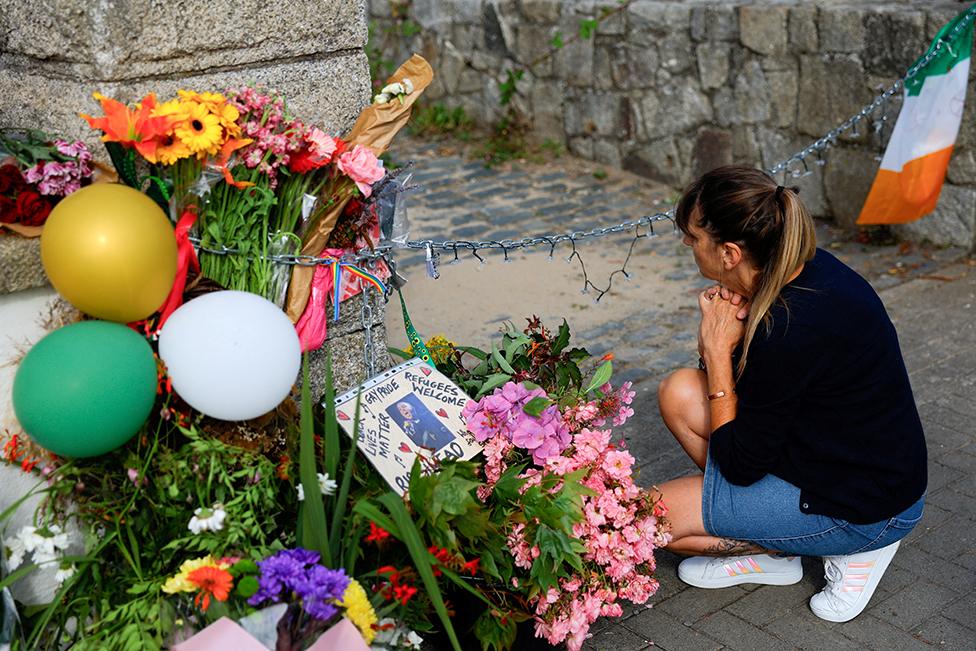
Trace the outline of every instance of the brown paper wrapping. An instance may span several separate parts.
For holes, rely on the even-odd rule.
[[[410,79],[415,90],[405,97],[402,103],[397,99],[384,104],[373,104],[363,110],[345,141],[351,146],[359,144],[369,147],[377,157],[384,153],[395,136],[408,121],[415,102],[433,79],[433,72],[428,62],[416,53],[385,81],[384,85]],[[297,322],[304,311],[311,291],[311,283],[315,268],[296,265],[293,269],[286,302],[286,312],[293,323]],[[319,255],[326,246],[330,235],[349,198],[338,201],[318,222],[305,237],[301,252],[307,255]]]

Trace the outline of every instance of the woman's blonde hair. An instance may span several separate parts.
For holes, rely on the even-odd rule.
[[[737,369],[737,377],[741,377],[746,365],[748,350],[760,322],[769,327],[769,312],[789,279],[804,263],[814,257],[816,250],[816,237],[813,221],[798,196],[799,189],[780,186],[765,172],[744,166],[724,166],[708,172],[690,186],[679,201],[675,211],[676,224],[685,234],[689,234],[689,225],[693,224],[702,229],[717,243],[731,242],[741,246],[749,262],[760,270],[756,286],[752,288],[750,311],[746,326],[741,357]]]

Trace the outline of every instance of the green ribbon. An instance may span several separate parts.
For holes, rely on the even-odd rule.
[[[397,287],[397,291],[401,305],[406,334],[414,355],[431,366],[436,368],[429,351],[418,332],[413,325],[408,313],[404,298],[401,290]]]

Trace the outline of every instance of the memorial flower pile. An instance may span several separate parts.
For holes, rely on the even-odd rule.
[[[474,637],[486,651],[519,648],[526,633],[578,650],[597,616],[620,616],[624,600],[642,604],[656,591],[654,551],[669,539],[659,496],[634,484],[634,459],[610,429],[631,417],[632,389],[612,384],[612,362],[571,346],[567,323],[552,332],[534,317],[523,331],[510,326],[491,350],[477,350],[436,336],[425,349],[412,334],[419,357],[337,398],[326,364],[324,396],[311,396],[308,361],[299,354],[324,340],[325,296],[337,303],[380,279],[350,262],[348,256],[398,232],[396,195],[407,184],[378,159],[431,75],[427,63],[414,56],[342,138],[292,116],[280,95],[247,86],[220,93],[184,89],[161,102],[152,92],[132,107],[98,94],[104,115],[83,117],[100,132],[123,184],[86,187],[92,157],[80,143],[51,140],[0,176],[5,192],[32,193],[50,202],[77,191],[61,208],[89,201],[76,215],[109,213],[112,228],[92,243],[80,241],[95,228],[72,231],[53,255],[66,260],[81,249],[87,266],[106,265],[79,285],[75,267],[44,264],[54,286],[87,317],[56,329],[24,355],[14,383],[14,407],[33,444],[15,431],[4,444],[2,459],[36,476],[40,502],[29,527],[2,529],[2,588],[38,572],[48,578],[48,603],[20,611],[18,648],[161,649],[216,633],[221,649],[248,643],[295,651],[344,635],[343,648],[412,649],[423,643],[456,651]],[[325,256],[329,265],[281,267],[274,254]],[[129,243],[108,256],[100,248],[110,233]],[[112,289],[120,276],[139,278],[140,292]],[[302,382],[297,396],[293,380],[300,365]],[[360,283],[342,283],[343,268]],[[53,239],[62,219],[46,226]],[[145,255],[125,256],[140,245]],[[198,267],[205,279],[188,277]]]

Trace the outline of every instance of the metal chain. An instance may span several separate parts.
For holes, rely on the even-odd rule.
[[[361,320],[365,336],[363,347],[363,358],[366,371],[366,379],[372,378],[375,374],[376,360],[376,356],[374,348],[372,332],[374,315],[371,303],[371,298],[372,288],[366,285],[361,293],[362,297]]]
[[[841,135],[855,129],[857,125],[880,109],[885,112],[889,101],[908,81],[916,76],[976,18],[975,4],[950,33],[936,41],[932,48],[898,80],[857,113],[808,146],[767,170],[770,175],[781,174],[799,178],[812,173],[807,162],[808,158],[815,157],[815,163],[820,166],[825,165],[824,152],[838,141]],[[625,232],[639,226],[646,226],[653,236],[653,224],[665,220],[673,221],[673,210],[648,216],[607,227],[599,227],[588,230],[523,238],[519,240],[481,241],[449,240],[444,241],[424,240],[410,240],[399,248],[442,251],[452,253],[456,261],[459,252],[470,252],[475,258],[484,261],[477,252],[481,250],[500,250],[507,256],[510,251],[537,246],[549,245],[551,254],[557,244]],[[331,263],[331,259],[307,255],[268,255],[268,259],[285,265],[312,266]],[[381,245],[372,250],[366,249],[343,257],[343,261],[364,262],[388,257],[393,247],[389,245]],[[198,238],[190,238],[199,250],[219,255],[240,254],[237,250],[224,247],[217,249],[201,246]],[[880,132],[887,119],[884,115],[876,122],[875,130]]]

